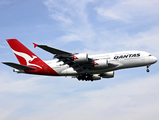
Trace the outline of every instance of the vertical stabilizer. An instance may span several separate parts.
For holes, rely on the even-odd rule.
[[[30,66],[39,67],[41,67],[35,64],[36,63],[42,61],[39,57],[38,57],[31,51],[16,39],[7,39],[7,41],[14,53],[20,63],[20,64]]]
[[[18,65],[14,63],[3,63],[15,68],[16,67],[20,69],[24,69],[25,71],[25,73],[35,74],[46,75],[51,75],[58,76],[58,73],[55,71],[43,61],[31,51],[20,42],[16,39],[7,39],[7,41],[14,53],[21,65]],[[31,68],[33,69],[30,69]]]

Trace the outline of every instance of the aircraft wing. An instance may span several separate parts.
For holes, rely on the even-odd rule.
[[[73,56],[79,53],[72,53],[61,50],[47,46],[48,45],[40,45],[33,43],[34,45],[34,47],[38,47],[51,53],[55,55],[54,58],[56,58],[60,61],[58,62],[62,61],[65,63],[63,64],[68,64],[70,67],[75,68],[73,69],[79,73],[83,72],[88,71],[88,70],[92,65],[91,60],[92,62],[92,60],[88,58],[89,61],[86,63],[79,63],[74,61]]]
[[[91,71],[89,70],[93,70],[95,69],[94,66],[94,60],[90,58],[88,58],[88,61],[84,62],[77,62],[74,60],[74,56],[75,56],[79,53],[72,53],[64,51],[54,48],[44,45],[38,45],[34,43],[33,42],[35,48],[36,46],[43,49],[44,50],[45,50],[55,55],[54,58],[56,58],[60,61],[58,62],[63,61],[64,63],[65,64],[66,64],[70,66],[71,67],[80,74],[81,74]],[[118,65],[109,64],[108,68],[109,67],[114,67]]]

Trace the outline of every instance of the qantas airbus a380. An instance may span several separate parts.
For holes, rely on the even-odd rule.
[[[114,76],[114,71],[117,70],[121,69],[137,67],[146,66],[147,68],[147,72],[149,72],[149,66],[157,62],[157,58],[146,52],[140,51],[128,51],[111,53],[95,55],[89,55],[86,53],[72,53],[53,48],[45,45],[40,45],[33,43],[34,47],[38,47],[51,53],[54,54],[54,58],[58,58],[55,60],[43,61],[37,56],[32,52],[16,39],[7,39],[7,41],[20,63],[20,64],[9,62],[2,62],[2,63],[14,68],[13,71],[19,73],[23,73],[40,75],[59,76],[73,76],[73,77],[78,79],[79,80],[87,80],[85,81],[91,80],[91,81],[95,80],[99,80],[102,78],[113,78]]]

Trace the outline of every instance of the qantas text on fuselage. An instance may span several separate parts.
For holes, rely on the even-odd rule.
[[[136,54],[130,54],[118,56],[115,56],[114,59],[118,59],[127,58],[140,57],[140,53]]]

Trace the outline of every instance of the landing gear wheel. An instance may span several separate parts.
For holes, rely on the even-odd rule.
[[[150,72],[149,67],[150,66],[147,66],[147,70],[145,71]]]

